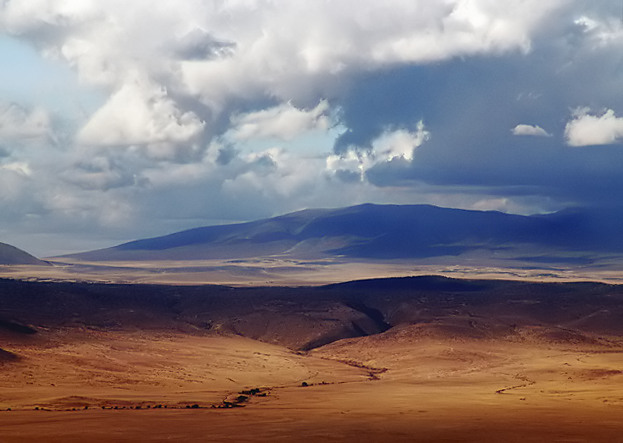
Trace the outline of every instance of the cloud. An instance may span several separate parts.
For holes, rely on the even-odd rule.
[[[365,178],[365,172],[371,163],[367,154],[356,152],[352,150],[340,155],[331,155],[326,158],[326,168],[329,173],[335,175],[339,178],[346,178],[347,181],[353,181],[356,179],[362,182]]]
[[[623,44],[623,28],[621,25],[621,18],[614,15],[604,17],[584,15],[573,21],[589,39],[595,47],[601,47],[611,45],[619,45]]]
[[[232,124],[231,135],[234,140],[248,140],[254,138],[275,138],[288,141],[308,131],[319,130],[326,130],[329,126],[329,118],[326,114],[329,108],[328,102],[324,99],[314,108],[307,110],[295,108],[290,102],[271,108],[259,111],[236,115],[231,118]]]
[[[130,186],[137,184],[140,180],[127,165],[124,165],[113,157],[108,156],[98,155],[90,158],[78,161],[59,175],[67,182],[78,186],[82,189],[99,190],[106,191],[114,188]]]
[[[431,135],[426,129],[423,122],[419,121],[415,126],[415,130],[411,131],[405,129],[387,130],[372,141],[370,149],[364,150],[354,147],[346,152],[328,156],[326,160],[326,169],[337,176],[346,179],[345,181],[352,181],[357,175],[361,181],[365,180],[365,175],[368,170],[380,164],[391,162],[410,163],[413,159],[414,150],[430,139]]]
[[[78,134],[77,139],[78,143],[91,146],[138,146],[145,147],[148,155],[156,158],[175,159],[183,151],[188,151],[202,132],[204,124],[192,111],[181,111],[163,88],[145,81],[136,81],[135,83],[126,85],[114,94],[103,107],[96,112]]]
[[[566,124],[565,131],[566,143],[572,146],[604,145],[618,143],[623,140],[623,118],[617,117],[612,109],[608,109],[600,115],[591,114],[589,109],[584,108],[576,111],[573,119]]]
[[[372,148],[377,161],[390,161],[396,158],[401,158],[408,161],[412,161],[414,150],[420,146],[430,138],[430,133],[426,130],[422,121],[418,121],[415,131],[410,131],[403,129],[385,132],[379,137],[372,142]]]
[[[149,136],[120,128],[117,103],[129,96],[135,110],[153,108],[154,91],[130,92],[137,76],[153,83],[153,88],[164,91],[175,104],[181,116],[195,114],[198,120],[209,123],[202,127],[208,138],[214,136],[220,116],[245,102],[274,98],[284,107],[290,101],[316,103],[345,85],[353,73],[362,70],[373,70],[404,63],[426,63],[477,54],[497,54],[513,51],[526,52],[530,47],[531,36],[545,17],[566,2],[553,0],[544,5],[535,0],[499,5],[486,0],[441,2],[433,4],[426,0],[392,0],[386,3],[345,1],[335,4],[297,0],[278,2],[259,0],[248,2],[227,2],[188,0],[181,2],[163,2],[156,8],[146,0],[138,0],[128,4],[119,0],[103,3],[90,0],[72,4],[59,0],[27,3],[9,0],[0,7],[0,30],[30,41],[48,56],[65,61],[75,68],[84,83],[106,87],[113,96],[82,132],[84,137],[95,140],[100,132],[92,127],[113,126],[111,142],[131,144]]]
[[[33,142],[53,142],[55,137],[50,116],[44,109],[40,108],[29,110],[15,103],[0,104],[0,142],[6,143]]]
[[[222,165],[224,166],[228,164],[233,160],[234,160],[239,153],[239,151],[235,149],[232,145],[225,145],[227,146],[218,147],[218,152],[217,156],[214,160],[216,164]]]
[[[512,135],[521,136],[531,136],[548,137],[552,135],[539,126],[535,125],[519,124],[510,131],[514,134]]]
[[[10,163],[0,164],[0,169],[7,171],[11,171],[20,175],[27,177],[32,175],[32,171],[29,164],[25,162],[8,162]]]
[[[181,60],[207,60],[224,57],[228,57],[233,55],[237,44],[232,42],[220,41],[204,30],[199,28],[195,28],[179,39],[172,43],[172,53]]]

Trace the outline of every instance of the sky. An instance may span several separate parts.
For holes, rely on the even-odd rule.
[[[206,225],[254,220],[307,208],[347,206],[362,203],[433,204],[440,206],[524,214],[547,213],[571,207],[620,207],[623,195],[623,2],[619,0],[333,0],[129,0],[1,0],[0,7],[0,239],[42,257],[87,250]]]

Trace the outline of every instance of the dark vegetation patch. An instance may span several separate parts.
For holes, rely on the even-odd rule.
[[[18,322],[17,321],[7,320],[0,318],[0,329],[4,329],[4,330],[20,334],[24,334],[31,335],[37,333],[36,329]]]

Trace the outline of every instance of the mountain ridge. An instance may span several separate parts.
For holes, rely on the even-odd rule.
[[[340,257],[355,259],[409,259],[442,256],[454,256],[478,250],[499,251],[521,249],[526,253],[535,252],[523,246],[528,245],[547,250],[617,252],[623,252],[623,237],[617,224],[598,222],[604,214],[592,217],[589,210],[568,210],[550,214],[526,216],[492,211],[482,211],[446,208],[429,205],[386,205],[364,204],[336,209],[308,209],[278,216],[249,222],[195,228],[157,237],[136,240],[109,248],[68,255],[82,260],[211,259],[229,259],[274,256],[299,258]],[[618,212],[614,211],[613,217],[618,217]]]

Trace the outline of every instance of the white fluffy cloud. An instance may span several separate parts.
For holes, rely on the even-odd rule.
[[[290,102],[269,109],[232,116],[232,139],[237,140],[246,140],[256,138],[277,138],[283,140],[291,140],[307,131],[318,130],[326,130],[329,126],[329,118],[326,114],[329,107],[327,100],[322,100],[315,108],[307,110],[295,108]]]
[[[522,136],[537,136],[546,137],[551,135],[541,127],[537,125],[517,124],[512,130],[513,135]]]
[[[571,146],[604,145],[617,143],[623,141],[623,118],[616,116],[613,110],[609,109],[604,112],[600,115],[596,114],[591,114],[589,109],[584,108],[576,111],[573,119],[566,124],[565,133],[567,143]]]
[[[424,125],[421,121],[416,124],[415,130],[411,131],[405,129],[389,130],[384,132],[372,142],[371,150],[365,151],[357,151],[352,149],[341,155],[329,155],[326,160],[326,169],[331,173],[341,175],[345,177],[358,177],[360,181],[364,181],[366,171],[376,165],[397,159],[409,162],[413,160],[414,151],[430,138],[431,134],[426,130]]]
[[[413,151],[431,137],[430,133],[426,130],[422,121],[418,122],[414,131],[410,131],[402,129],[393,131],[386,131],[372,143],[373,151],[377,161],[390,161],[396,158],[401,158],[408,161],[413,161]]]
[[[191,111],[181,111],[163,88],[138,81],[132,84],[125,85],[111,97],[107,103],[93,115],[91,119],[78,134],[77,141],[81,144],[95,146],[126,146],[131,145],[146,146],[149,154],[156,158],[175,158],[179,146],[188,147],[198,138],[203,129],[204,123]]]

